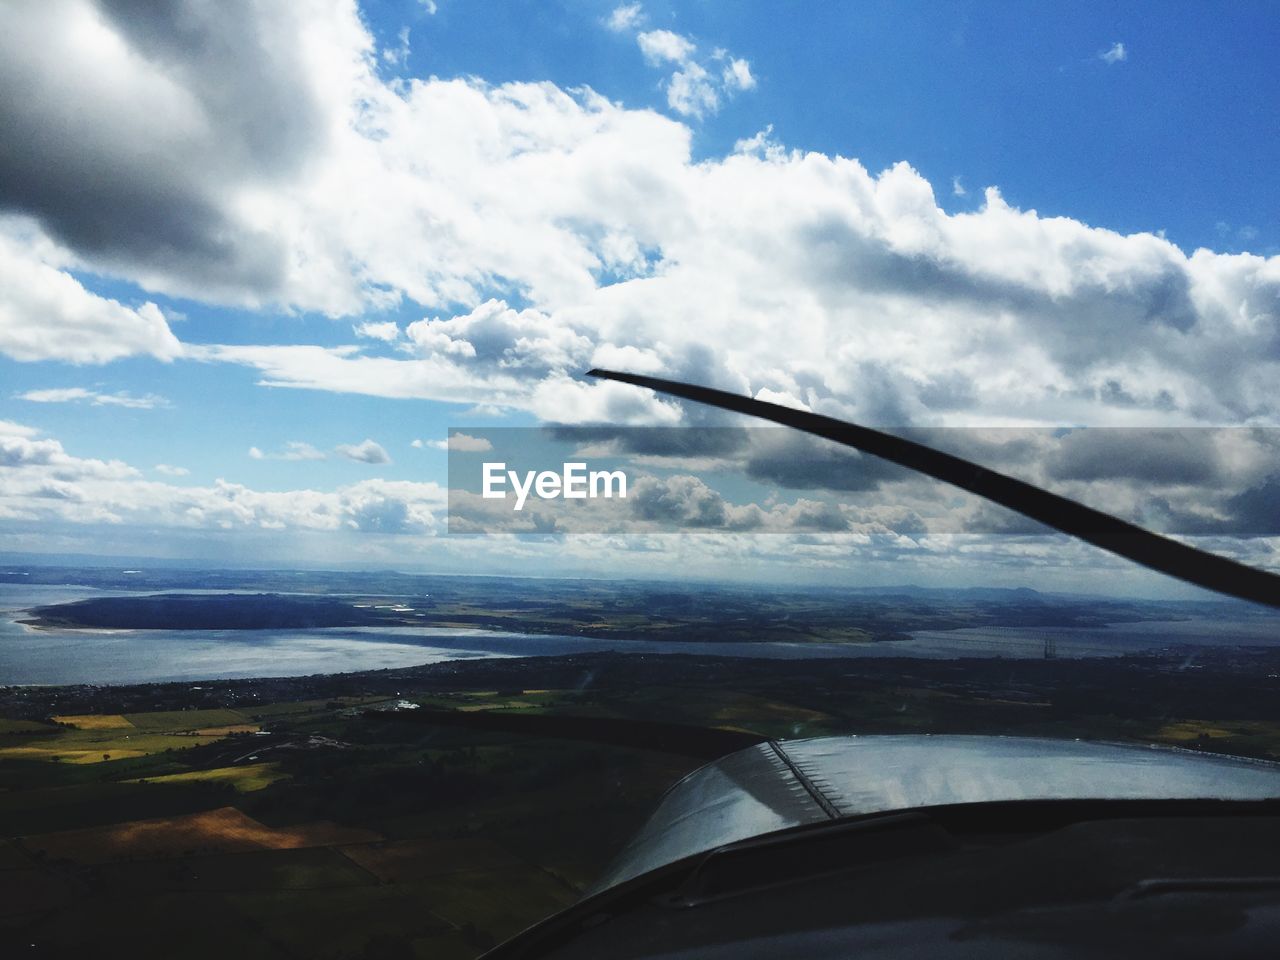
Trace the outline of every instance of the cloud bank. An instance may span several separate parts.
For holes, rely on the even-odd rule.
[[[584,367],[605,357],[754,394],[786,395],[812,409],[877,422],[1259,423],[1276,421],[1280,258],[1183,250],[1152,234],[1126,235],[1009,206],[993,188],[976,211],[948,215],[925,179],[905,162],[874,173],[854,159],[789,150],[765,136],[745,139],[738,153],[694,163],[689,128],[677,120],[547,84],[379,78],[374,42],[347,0],[236,6],[236,17],[188,2],[144,23],[119,3],[59,0],[0,10],[0,68],[11,95],[0,108],[11,131],[64,131],[37,139],[18,135],[0,163],[0,202],[9,209],[0,261],[11,281],[0,285],[0,348],[13,357],[95,363],[133,354],[248,364],[273,385],[487,404],[554,418],[673,422],[680,410],[627,389],[575,380]],[[377,312],[410,301],[424,310],[398,355],[368,354],[362,346],[182,346],[155,305],[130,306],[92,294],[69,270],[123,277],[152,292],[213,302],[359,317],[359,340],[392,343],[396,332]],[[657,29],[638,42],[654,62],[684,64],[696,49],[688,38]],[[746,79],[726,53],[723,67]]]
[[[763,130],[724,155],[694,159],[692,118],[706,116],[759,83],[747,59],[650,23],[635,3],[617,8],[607,22],[661,73],[667,112],[629,107],[582,86],[383,76],[384,59],[352,0],[299,0],[286,4],[173,2],[140,17],[125,0],[51,0],[0,5],[0,116],[8,148],[0,154],[0,352],[20,362],[110,363],[124,358],[248,367],[268,386],[456,403],[556,422],[691,423],[715,418],[616,383],[584,383],[579,374],[596,363],[684,378],[875,425],[1128,424],[1276,424],[1280,416],[1280,257],[1182,250],[1155,234],[1128,234],[1012,206],[992,187],[974,210],[948,214],[930,182],[907,162],[872,171],[856,159],[792,149]],[[28,518],[53,501],[71,505],[65,514],[116,522],[139,516],[119,485],[149,484],[117,461],[75,461],[54,440],[9,433],[3,455],[37,472],[6,490],[0,509]],[[351,344],[255,342],[238,335],[182,343],[167,297],[275,314],[310,313],[339,318]],[[178,494],[156,487],[166,516],[282,519],[289,505],[230,485]],[[315,494],[326,522],[412,529],[423,508],[387,506],[390,487]],[[389,460],[386,450],[371,440],[338,451],[374,467]],[[107,392],[52,386],[66,400],[109,403]],[[1129,55],[1119,42],[1099,55],[1112,64]],[[673,499],[655,491],[654,510]]]

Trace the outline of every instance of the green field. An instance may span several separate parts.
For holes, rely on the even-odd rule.
[[[180,939],[185,957],[470,957],[577,898],[643,823],[667,787],[701,762],[686,755],[519,733],[519,719],[572,718],[585,734],[606,719],[753,731],[772,737],[951,731],[1156,742],[1263,757],[1280,755],[1280,708],[1268,677],[1280,664],[1234,655],[1217,673],[1181,671],[1182,657],[1133,661],[1124,667],[1081,661],[795,662],[613,656],[449,664],[444,668],[289,681],[237,681],[202,690],[189,709],[180,709],[186,688],[159,686],[88,694],[47,693],[60,707],[43,713],[24,697],[22,711],[0,728],[0,945],[37,942],[55,953],[84,947],[166,957]],[[427,717],[427,710],[450,710],[472,729]],[[356,707],[388,711],[402,700],[422,704],[422,711],[362,713]],[[516,723],[498,730],[473,725],[496,717]]]

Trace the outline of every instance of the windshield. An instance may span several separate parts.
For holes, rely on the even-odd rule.
[[[141,956],[474,957],[604,885],[715,844],[808,822],[964,800],[1279,796],[1280,496],[1278,145],[1268,124],[1278,90],[1273,7],[1167,7],[1156,24],[1136,6],[1084,7],[630,3],[499,4],[474,0],[318,0],[285,4],[35,0],[0,4],[0,943],[51,956],[92,948]],[[691,813],[725,810],[725,832],[704,832]],[[824,435],[795,411],[842,422]]]

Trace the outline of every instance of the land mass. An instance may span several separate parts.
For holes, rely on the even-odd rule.
[[[1280,650],[1273,646],[1174,649],[1102,659],[764,659],[608,653],[453,661],[399,669],[304,677],[99,686],[0,686],[0,950],[45,955],[171,956],[177,943],[189,957],[471,957],[578,898],[638,830],[670,784],[709,758],[760,739],[884,733],[969,733],[1078,738],[1167,745],[1273,760],[1280,757]],[[634,639],[838,642],[889,640],[910,630],[989,626],[1074,626],[1250,613],[1244,605],[1129,602],[1011,590],[766,590],[728,586],[272,571],[119,571],[9,568],[0,582],[83,584],[145,593],[36,607],[33,621],[51,628],[200,629],[453,625]]]
[[[868,643],[901,640],[916,630],[949,630],[970,627],[1093,627],[1146,620],[1174,620],[1186,615],[1181,605],[1040,594],[1031,590],[890,591],[753,589],[723,585],[690,587],[622,581],[554,581],[435,577],[414,592],[322,593],[169,593],[94,598],[33,608],[24,623],[43,628],[76,629],[182,630],[356,627],[416,627],[475,628],[617,640],[708,642]]]

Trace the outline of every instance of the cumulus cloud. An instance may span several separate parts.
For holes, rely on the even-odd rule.
[[[486,452],[494,449],[491,441],[483,437],[475,437],[460,432],[450,433],[448,439],[428,441],[425,445],[442,450],[451,450],[459,452]],[[415,441],[416,445],[423,446],[421,441]]]
[[[376,322],[371,321],[358,324],[353,327],[353,332],[359,337],[373,339],[388,342],[392,342],[400,338],[400,329],[394,321]]]
[[[608,28],[615,32],[626,32],[639,26],[643,22],[644,16],[642,6],[639,2],[619,5],[612,10],[605,23]]]
[[[55,388],[31,390],[16,395],[18,399],[41,403],[86,402],[96,406],[114,406],[137,409],[150,409],[169,404],[165,398],[154,394],[135,396],[125,391],[113,393],[103,393],[79,387],[72,388]]]
[[[50,234],[101,268],[122,271],[170,290],[255,304],[280,293],[298,264],[284,234],[256,218],[255,195],[279,189],[287,193],[293,179],[334,134],[336,122],[351,114],[350,83],[370,75],[372,43],[352,2],[308,0],[282,6],[236,0],[213,7],[192,1],[149,7],[144,15],[124,0],[53,0],[49,3],[0,5],[0,80],[7,92],[0,109],[9,144],[0,167],[0,203],[36,217]]]
[[[673,73],[667,85],[667,97],[669,106],[682,115],[700,118],[717,111],[720,105],[720,95],[710,73],[701,65],[689,60]]]
[[[107,7],[60,0],[47,7],[6,6],[3,45],[46,31],[51,42],[27,44],[1,67],[18,93],[2,107],[20,128],[64,129],[65,118],[86,115],[82,132],[51,141],[39,166],[21,148],[3,160],[1,204],[25,211],[49,256],[18,244],[17,283],[0,285],[0,302],[41,271],[76,304],[50,312],[44,298],[0,315],[0,348],[14,356],[98,361],[138,353],[245,364],[273,385],[443,400],[571,420],[620,415],[669,423],[681,410],[638,391],[575,379],[597,357],[615,357],[755,395],[785,396],[814,410],[879,422],[1265,422],[1276,416],[1278,258],[1181,251],[1158,236],[1120,234],[1011,207],[993,190],[976,210],[951,216],[938,206],[931,184],[905,163],[874,173],[855,160],[789,151],[764,135],[726,156],[691,162],[689,128],[673,120],[546,84],[487,85],[478,80],[381,80],[369,62],[373,43],[352,6],[339,0],[244,9],[242,19],[202,14],[153,18],[147,31]],[[178,344],[158,311],[97,298],[66,271],[89,264],[164,292],[341,314],[413,300],[425,314],[394,356],[368,355],[358,347]],[[645,30],[650,54],[676,70],[688,61],[721,86],[738,58],[718,50],[704,56],[688,37]],[[112,83],[71,87],[56,52],[101,45]],[[135,196],[145,196],[159,230],[141,238],[107,228],[130,217]],[[675,96],[691,110],[700,98],[693,70]],[[76,179],[90,154],[113,176]],[[392,333],[384,324],[360,325],[362,341]]]
[[[387,464],[391,462],[391,458],[383,447],[371,439],[366,439],[358,444],[341,444],[334,448],[342,456],[354,461],[367,464]]]
[[[74,484],[81,482],[113,482],[131,480],[139,476],[139,472],[121,461],[74,457],[67,453],[60,442],[51,438],[40,438],[37,430],[0,420],[0,501],[9,493],[18,493],[36,497],[52,497],[62,499],[74,499]]]
[[[747,91],[756,88],[757,82],[751,71],[749,62],[741,58],[726,58],[727,62],[722,71],[722,80],[727,88]]]
[[[693,166],[681,145],[673,159],[650,168],[647,197],[619,197],[616,211],[567,207],[580,215],[633,224],[641,245],[660,251],[661,269],[629,281],[589,286],[517,311],[500,298],[481,302],[470,312],[420,319],[406,330],[406,357],[370,357],[343,348],[246,346],[205,348],[202,356],[256,366],[267,383],[400,397],[417,397],[530,410],[554,420],[617,414],[617,404],[599,402],[607,388],[574,380],[580,371],[598,362],[699,379],[743,392],[783,394],[812,409],[888,425],[961,417],[973,422],[1134,422],[1229,422],[1276,415],[1276,299],[1280,286],[1280,259],[1198,251],[1190,256],[1153,234],[1123,235],[1010,207],[992,190],[978,210],[950,216],[938,207],[929,183],[904,163],[873,176],[856,162],[808,154],[760,151]],[[661,401],[625,387],[641,417],[662,423]],[[548,175],[541,197],[563,189],[563,176]],[[723,344],[714,359],[698,359],[705,343]],[[599,148],[592,134],[569,154]],[[669,222],[648,219],[653,207],[671,212]],[[788,330],[785,350],[777,350],[779,324]]]
[[[815,437],[777,428],[636,428],[556,426],[527,431],[502,429],[489,432],[495,453],[485,458],[532,466],[582,459],[592,468],[622,469],[632,481],[627,504],[592,505],[563,501],[538,504],[538,517],[506,517],[490,503],[466,503],[465,517],[489,530],[538,527],[576,533],[701,529],[770,532],[808,531],[909,537],[973,534],[1044,535],[1046,528],[937,481]],[[1275,522],[1264,508],[1265,499],[1280,481],[1280,430],[1256,428],[1064,429],[1032,428],[914,428],[901,432],[908,438],[1065,495],[1077,501],[1165,533],[1198,536],[1268,537]],[[452,485],[479,496],[479,470],[454,473]]]
[[[261,460],[306,461],[322,460],[326,459],[326,454],[309,443],[298,441],[288,441],[280,451],[274,452],[266,452],[255,446],[249,448],[249,455],[252,459]]]
[[[36,428],[31,427],[11,421],[0,419],[0,436],[28,438],[36,436],[39,432]]]
[[[1110,65],[1128,60],[1128,52],[1125,46],[1122,42],[1116,41],[1111,44],[1111,46],[1099,52],[1098,57],[1104,62]]]
[[[209,530],[292,530],[394,534],[434,534],[445,502],[444,492],[437,484],[368,480],[326,492],[310,490],[260,491],[221,478],[209,486],[179,486],[143,479],[139,471],[122,462],[81,458],[69,454],[55,438],[37,439],[29,428],[0,422],[0,516],[7,520],[46,523],[133,525],[147,528]],[[156,471],[168,476],[185,476],[184,469],[158,464]]]
[[[906,163],[870,171],[856,160],[788,150],[764,131],[725,156],[692,160],[690,127],[674,119],[545,83],[490,85],[475,79],[381,80],[373,42],[352,4],[338,0],[236,8],[233,16],[182,4],[147,20],[123,16],[121,5],[59,0],[0,8],[0,72],[12,93],[0,109],[16,147],[0,159],[0,205],[17,213],[0,237],[0,350],[19,358],[102,362],[131,354],[248,366],[271,386],[453,402],[562,422],[681,423],[710,415],[623,385],[585,382],[579,374],[596,363],[676,376],[876,425],[1046,423],[1271,423],[1280,415],[1274,384],[1280,376],[1280,258],[1199,250],[1188,254],[1155,234],[1123,234],[1011,206],[993,189],[975,209],[951,216],[939,207],[932,184]],[[95,272],[122,277],[147,289],[223,302],[346,315],[416,303],[419,319],[400,332],[393,322],[354,321],[357,345],[179,344],[160,310],[91,293]],[[747,62],[669,31],[641,31],[635,41],[664,71],[687,111],[716,104],[754,77]],[[101,63],[102,84],[83,77],[85,63]]]
[[[299,536],[346,536],[341,549],[370,560],[404,559],[406,551],[471,565],[469,569],[516,571],[541,563],[586,573],[607,565],[612,570],[650,575],[676,568],[705,575],[731,568],[775,582],[792,575],[820,581],[827,574],[846,584],[851,571],[882,572],[887,563],[912,562],[917,575],[963,579],[977,566],[1004,568],[1010,576],[1052,577],[1060,589],[1114,587],[1127,573],[1123,566],[1102,558],[1105,581],[1096,578],[1097,558],[1080,544],[1009,534],[987,537],[937,536],[924,531],[904,536],[912,524],[909,511],[869,505],[854,508],[806,496],[767,504],[733,504],[697,479],[683,476],[654,481],[641,507],[657,519],[646,521],[617,501],[583,501],[588,509],[607,509],[631,536],[545,537],[561,525],[561,516],[536,512],[545,502],[530,506],[522,530],[539,538],[532,542],[503,536],[451,545],[441,537],[447,501],[450,529],[467,529],[506,529],[493,501],[457,499],[435,484],[370,479],[328,491],[304,489],[262,491],[222,478],[209,485],[183,486],[146,480],[125,463],[78,458],[26,425],[0,422],[0,509],[7,545],[57,542],[69,546],[99,543],[106,529],[117,542],[126,542],[130,528],[141,532],[149,546],[159,534],[175,541],[189,531],[193,543],[209,544],[222,534],[263,547]],[[1275,565],[1280,540],[1271,534],[1246,541],[1208,541],[1215,547],[1261,565]],[[1259,510],[1253,531],[1274,522],[1274,480],[1251,489],[1239,507]],[[671,531],[673,522],[693,535],[644,536],[642,526]],[[596,519],[582,529],[605,529]],[[762,532],[789,534],[781,537],[757,537]]]
[[[54,244],[30,221],[0,217],[0,352],[20,361],[60,360],[75,363],[103,363],[123,357],[142,354],[169,361],[180,354],[181,346],[158,307],[149,301],[135,308],[93,293],[64,269],[75,264],[73,255]],[[4,205],[4,187],[0,185],[0,205]]]
[[[646,62],[654,68],[674,65],[675,69],[665,83],[668,105],[679,114],[699,118],[717,112],[723,97],[756,88],[757,82],[746,59],[735,57],[725,50],[718,48],[709,57],[700,60],[697,56],[697,46],[690,38],[666,29],[656,29],[637,33],[636,41]],[[621,32],[635,23],[633,19],[614,28],[611,18],[610,27]]]
[[[184,467],[166,464],[158,464],[153,468],[156,472],[166,476],[178,477],[190,475],[190,470]]]
[[[687,38],[668,30],[661,29],[642,32],[637,35],[637,43],[647,62],[654,67],[667,62],[681,63],[689,59],[696,50],[696,45]]]

